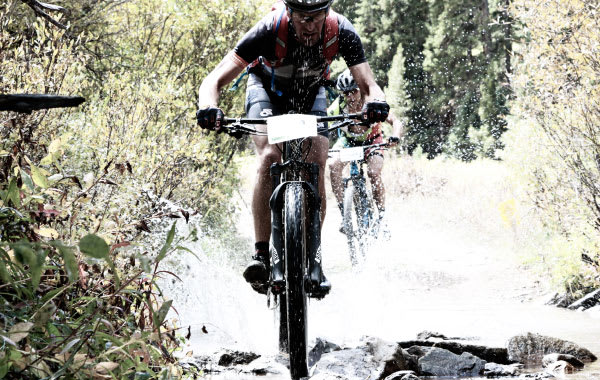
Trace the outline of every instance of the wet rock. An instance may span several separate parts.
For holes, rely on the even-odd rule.
[[[560,361],[564,361],[570,364],[575,368],[581,369],[585,366],[583,362],[571,355],[565,354],[560,354],[555,353],[549,354],[544,356],[542,360],[542,366],[547,367],[553,363]]]
[[[489,347],[480,345],[468,344],[452,341],[435,341],[437,342],[419,340],[417,341],[404,341],[399,343],[400,346],[404,348],[411,348],[416,346],[421,348],[428,347],[435,347],[447,350],[459,355],[466,352],[478,357],[488,362],[494,362],[500,364],[512,364],[514,361],[509,360],[507,348],[497,347]],[[416,353],[414,348],[415,353],[409,351],[409,353],[419,356],[423,356]]]
[[[227,350],[224,352],[219,354],[219,358],[217,364],[220,366],[228,367],[234,365],[244,365],[249,363],[255,360],[261,356],[251,352],[244,352],[231,350]]]
[[[376,379],[383,379],[393,373],[398,371],[409,370],[409,366],[408,357],[411,356],[395,343],[384,341],[378,338],[366,338],[364,341],[365,349],[368,354],[372,356],[374,361],[379,364],[377,371]],[[413,368],[415,368],[416,362],[416,357],[413,361]]]
[[[443,340],[448,340],[449,338],[442,334],[437,332],[427,331],[427,330],[418,334],[416,339],[419,340],[428,340],[432,338],[435,338]]]
[[[310,377],[320,375],[320,379],[330,379],[325,376],[329,376],[333,379],[341,377],[346,380],[363,380],[369,378],[375,378],[373,375],[377,370],[379,363],[375,362],[370,354],[368,354],[364,348],[356,348],[352,349],[346,349],[323,354],[320,360],[312,368]]]
[[[425,347],[433,347],[434,344],[439,343],[434,341],[420,340],[409,340],[407,341],[402,341],[398,343],[402,348],[406,349],[414,346]]]
[[[508,357],[508,350],[505,348],[499,348],[483,346],[481,345],[465,344],[457,342],[437,342],[433,347],[443,348],[456,354],[459,355],[463,353],[469,353],[482,359],[487,362],[494,362],[500,364],[512,364]]]
[[[575,372],[577,370],[572,365],[565,361],[557,361],[549,364],[546,368],[546,372],[559,377],[564,377],[565,374],[571,374]]]
[[[414,371],[406,370],[404,371],[398,371],[391,374],[384,379],[385,380],[419,380],[418,376],[416,375]]]
[[[318,362],[322,355],[325,353],[341,350],[341,347],[336,344],[321,338],[316,338],[315,344],[310,350],[308,354],[308,359],[309,367],[311,367],[317,362]]]
[[[242,372],[244,373],[263,376],[268,375],[284,375],[289,376],[289,371],[286,365],[280,363],[278,357],[261,357],[253,361],[243,368]]]
[[[478,338],[472,337],[449,337],[445,335],[438,332],[434,332],[426,330],[417,334],[417,341],[425,341],[429,340],[436,341],[447,341],[451,340],[454,341],[458,341],[475,340]]]
[[[518,335],[510,338],[508,342],[508,357],[510,361],[540,365],[544,355],[552,353],[569,354],[584,362],[589,362],[597,360],[596,356],[587,349],[580,346],[572,342],[556,338],[539,335],[540,334],[526,333],[528,334]]]
[[[567,307],[571,304],[577,300],[569,293],[564,294],[556,293],[553,297],[548,300],[545,304],[562,308],[566,308]]]
[[[586,310],[600,304],[600,288],[589,293],[582,298],[570,304],[567,308],[571,310]]]
[[[483,374],[488,377],[498,377],[513,376],[517,376],[520,374],[520,370],[523,366],[522,364],[518,363],[508,365],[504,365],[495,363],[486,363],[485,365]]]
[[[418,360],[420,375],[437,376],[477,376],[482,373],[486,362],[475,356],[469,353],[464,353],[457,355],[447,350],[434,347],[426,354]]]
[[[407,353],[416,357],[417,357],[417,359],[423,356],[428,352],[430,351],[432,347],[416,346],[417,345],[413,346],[410,346],[410,347],[406,349]]]
[[[374,337],[365,337],[362,339],[362,343],[365,349],[368,354],[372,355],[374,360],[379,361],[386,360],[392,356],[393,356],[397,348],[397,344]]]

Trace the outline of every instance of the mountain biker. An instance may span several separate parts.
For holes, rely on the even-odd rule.
[[[386,120],[389,110],[383,92],[376,83],[366,59],[360,38],[350,22],[330,9],[333,0],[283,0],[266,16],[251,28],[232,50],[203,81],[199,90],[199,109],[197,113],[198,124],[203,128],[220,131],[224,114],[218,106],[219,94],[223,88],[245,70],[248,76],[245,106],[247,118],[261,118],[293,112],[326,116],[326,93],[323,85],[328,77],[332,46],[344,59],[366,99],[361,110],[363,119],[373,122]],[[251,262],[244,272],[244,277],[254,290],[263,294],[267,292],[270,266],[269,247],[271,228],[269,201],[272,190],[272,183],[269,172],[270,164],[281,161],[281,153],[277,145],[270,145],[265,136],[253,136],[257,158],[257,170],[252,202],[255,236],[255,253]],[[319,169],[319,193],[322,202],[321,217],[322,222],[325,215],[324,171],[328,152],[328,131],[321,125],[318,136],[311,138],[311,148],[306,161],[318,163]],[[321,286],[325,293],[329,291],[330,285],[323,275]],[[264,126],[256,125],[257,130],[263,130]]]
[[[332,103],[328,109],[330,115],[356,112],[362,108],[365,100],[360,88],[353,76],[351,70],[347,69],[337,77],[336,88],[343,94]],[[338,130],[338,138],[333,148],[338,149],[384,143],[381,121],[366,125],[354,125]],[[368,167],[367,173],[371,182],[373,195],[378,211],[377,226],[382,224],[385,213],[385,190],[381,175],[384,160],[383,155],[383,148],[377,147],[366,149],[364,156]],[[331,185],[339,208],[343,215],[343,195],[342,172],[347,162],[342,162],[338,157],[329,162]],[[400,138],[404,133],[403,123],[390,111],[386,120],[393,128],[392,135],[389,140],[389,146],[394,146],[398,144]],[[343,225],[341,231],[343,232]]]

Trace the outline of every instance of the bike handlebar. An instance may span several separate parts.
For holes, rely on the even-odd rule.
[[[260,132],[249,126],[259,124],[263,125],[267,123],[268,118],[224,118],[223,121],[222,131],[237,138],[244,134],[262,136],[267,136],[266,132]],[[317,117],[317,123],[336,121],[340,121],[327,129],[329,131],[343,127],[350,124],[355,123],[355,120],[359,120],[363,117],[361,113],[355,113],[351,114],[344,114],[332,116],[325,116]]]
[[[358,146],[361,148],[363,148],[363,150],[372,148],[381,147],[387,147],[394,142],[389,140],[393,137],[389,137],[387,142],[374,144]],[[335,153],[339,152],[345,148],[341,148],[343,149],[331,149],[327,151],[330,153]]]
[[[335,121],[354,120],[363,118],[361,113],[354,113],[352,114],[343,114],[331,116],[323,116],[317,117],[317,123]],[[224,118],[223,122],[224,125],[233,124],[267,124],[268,118]]]

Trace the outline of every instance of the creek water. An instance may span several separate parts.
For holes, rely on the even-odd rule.
[[[419,332],[426,330],[438,332],[448,336],[473,339],[476,344],[504,347],[510,337],[520,333],[532,332],[573,341],[600,356],[600,313],[568,311],[543,304],[550,296],[546,279],[523,265],[522,251],[530,249],[537,236],[534,230],[501,221],[497,205],[510,195],[505,169],[494,163],[487,163],[489,167],[473,171],[454,168],[430,170],[421,181],[434,178],[444,185],[435,190],[406,194],[399,183],[388,181],[387,222],[392,238],[378,241],[373,244],[365,261],[356,269],[350,265],[345,237],[338,231],[341,219],[333,199],[329,199],[328,215],[323,230],[323,256],[325,272],[332,283],[332,291],[323,301],[310,300],[308,322],[309,341],[319,337],[343,346],[355,346],[363,336],[374,336],[389,341],[413,340]],[[181,326],[191,326],[191,339],[184,352],[193,351],[194,355],[214,352],[222,348],[252,351],[262,355],[276,354],[277,346],[274,306],[268,306],[265,296],[254,293],[240,275],[251,253],[252,227],[247,191],[242,191],[240,199],[241,211],[238,216],[239,247],[228,252],[200,244],[190,247],[199,253],[200,260],[184,258],[178,273],[184,281],[166,286],[169,296],[174,298]],[[600,362],[587,364],[584,371],[568,375],[568,379],[600,378]],[[247,375],[208,375],[209,379],[256,379]],[[404,173],[421,169],[413,163],[411,167],[404,166],[393,168]],[[396,175],[395,180],[409,184],[411,178]],[[442,174],[450,169],[458,173]],[[477,176],[485,171],[484,179]],[[394,172],[386,174],[392,179]]]

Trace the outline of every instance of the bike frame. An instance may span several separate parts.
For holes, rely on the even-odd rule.
[[[369,245],[367,239],[373,225],[374,218],[373,201],[368,188],[363,166],[366,162],[364,155],[365,150],[369,148],[380,147],[386,147],[389,143],[379,143],[365,146],[361,146],[363,154],[360,159],[355,159],[348,161],[349,165],[349,176],[342,179],[343,191],[343,205],[342,216],[343,230],[347,237],[350,254],[350,259],[353,266],[358,264],[358,259],[366,257],[366,251]],[[353,222],[352,214],[356,214],[356,222]],[[335,152],[340,150],[331,150],[330,153]],[[360,147],[351,147],[355,149]]]
[[[369,228],[371,224],[373,216],[372,203],[371,195],[367,187],[367,181],[364,172],[363,165],[367,162],[363,160],[350,162],[350,173],[349,177],[343,180],[345,192],[348,187],[349,182],[353,183],[355,189],[359,190],[355,198],[356,207],[362,211],[358,220],[360,224],[359,229],[361,235],[365,234]]]
[[[279,311],[280,316],[279,337],[280,349],[290,354],[290,370],[293,380],[308,376],[307,356],[306,315],[306,303],[307,293],[313,293],[318,290],[322,276],[320,251],[321,229],[321,200],[318,189],[319,171],[318,164],[305,162],[304,144],[310,143],[307,137],[282,142],[282,161],[271,165],[270,170],[273,190],[269,202],[271,210],[271,240],[274,250],[271,250],[271,292],[280,296]],[[266,124],[266,119],[225,119],[224,123],[233,125],[226,127],[225,132],[232,134],[246,133],[258,135],[265,135],[243,124]],[[352,118],[356,119],[360,118],[360,114],[319,117],[316,122],[339,121],[345,122]],[[296,231],[303,231],[303,236],[289,236],[288,219],[301,225]],[[289,212],[299,210],[288,210],[290,191],[295,196],[294,201],[298,203],[300,211],[290,217]],[[288,270],[293,266],[292,273]],[[337,127],[344,125],[340,123]]]

